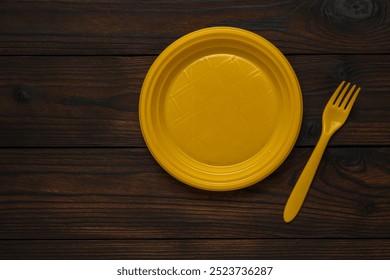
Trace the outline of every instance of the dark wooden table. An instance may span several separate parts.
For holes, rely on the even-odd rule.
[[[129,1],[122,0],[70,1],[31,1],[0,1],[0,257],[4,259],[220,259],[372,259],[390,259],[390,3],[386,0],[292,1]],[[182,184],[163,171],[147,150],[140,131],[138,116],[138,104],[141,85],[148,69],[158,54],[167,46],[182,35],[200,28],[219,25],[240,27],[258,33],[272,42],[286,55],[296,72],[303,90],[304,116],[300,136],[291,154],[279,169],[267,178],[251,187],[237,191],[220,193],[203,191]],[[282,217],[284,205],[320,134],[323,107],[341,80],[350,80],[363,88],[347,122],[330,142],[301,213],[292,224],[284,224]]]

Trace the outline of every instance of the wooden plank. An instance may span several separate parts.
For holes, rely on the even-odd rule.
[[[0,146],[5,147],[25,146],[30,147],[48,146],[57,147],[105,146],[146,147],[139,128],[138,113],[138,100],[143,80],[155,57],[100,57],[58,56],[18,57],[0,57]],[[313,146],[318,139],[321,129],[321,116],[325,104],[339,82],[344,79],[352,81],[364,87],[346,124],[331,140],[330,145],[390,145],[390,82],[387,76],[390,71],[390,55],[329,55],[323,56],[307,55],[287,56],[297,74],[303,91],[304,113],[301,134],[297,142],[298,146]]]
[[[332,56],[314,56],[288,56],[300,82],[303,95],[304,109],[303,121],[300,136],[297,142],[298,146],[315,145],[321,133],[322,113],[325,106],[340,81],[345,80],[361,86],[362,90],[345,124],[331,139],[330,145],[388,145],[390,140],[390,82],[382,76],[382,73],[390,73],[390,56],[377,56],[373,55],[357,56],[340,55]]]
[[[49,57],[1,57],[0,62],[0,125],[1,137],[0,146],[123,146],[144,145],[138,123],[138,98],[143,79],[153,58],[145,57],[126,58],[122,57]]]
[[[212,259],[273,259],[277,260],[302,259],[372,259],[390,259],[390,239],[384,239],[267,239],[202,239],[198,240],[188,239],[180,240],[14,240],[0,241],[0,259],[88,259]]]
[[[312,150],[308,148],[296,148],[279,169],[269,177],[251,187],[232,192],[208,192],[189,187],[176,180],[160,168],[145,148],[131,149],[0,149],[0,239],[106,239],[249,238],[390,238],[390,191],[389,148],[328,148],[321,163],[307,199],[299,215],[293,223],[285,224],[282,219],[283,208],[292,189]]]
[[[2,1],[0,8],[0,54],[39,55],[48,54],[52,55],[65,54],[107,55],[118,54],[124,55],[155,54],[159,53],[169,44],[182,35],[200,28],[215,26],[233,26],[247,29],[262,35],[286,53],[390,53],[390,27],[389,4],[387,0],[368,1],[254,1],[137,1],[111,1]]]

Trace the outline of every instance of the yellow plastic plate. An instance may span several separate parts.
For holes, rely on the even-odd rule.
[[[212,27],[193,32],[175,41],[160,54],[151,67],[144,81],[141,93],[139,107],[140,124],[144,139],[150,151],[159,164],[170,174],[186,184],[203,189],[217,191],[235,190],[258,182],[273,172],[286,158],[295,144],[300,128],[302,116],[302,98],[299,83],[289,62],[275,46],[260,36],[245,30],[229,27]]]

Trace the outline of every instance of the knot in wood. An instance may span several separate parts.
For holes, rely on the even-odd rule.
[[[310,136],[318,136],[321,131],[321,128],[320,123],[310,122],[308,125],[307,134]]]
[[[344,66],[340,66],[337,70],[337,77],[338,77],[340,81],[345,80],[347,80],[348,74],[347,70]]]
[[[350,29],[357,33],[361,29],[365,30],[368,29],[372,31],[373,27],[380,25],[384,21],[383,9],[386,9],[386,3],[380,3],[373,0],[338,0],[340,1],[323,0],[321,7],[321,12],[323,16],[330,24],[335,25],[340,29]]]
[[[340,1],[334,1],[336,14],[337,14],[351,20],[358,20],[358,21],[366,19],[370,17],[374,14],[374,2],[371,0],[344,0]]]
[[[18,89],[15,93],[17,101],[21,103],[28,103],[30,101],[30,97],[28,93],[24,90],[20,89]]]

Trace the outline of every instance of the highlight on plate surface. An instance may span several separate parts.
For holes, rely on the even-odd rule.
[[[220,191],[233,190],[249,186],[263,179],[273,172],[287,157],[294,145],[300,129],[302,116],[302,97],[299,83],[291,66],[282,53],[271,43],[257,34],[241,29],[230,27],[212,27],[195,31],[180,38],[167,47],[157,58],[147,73],[142,87],[139,108],[140,123],[143,136],[150,151],[159,164],[171,175],[188,185],[207,190]]]

